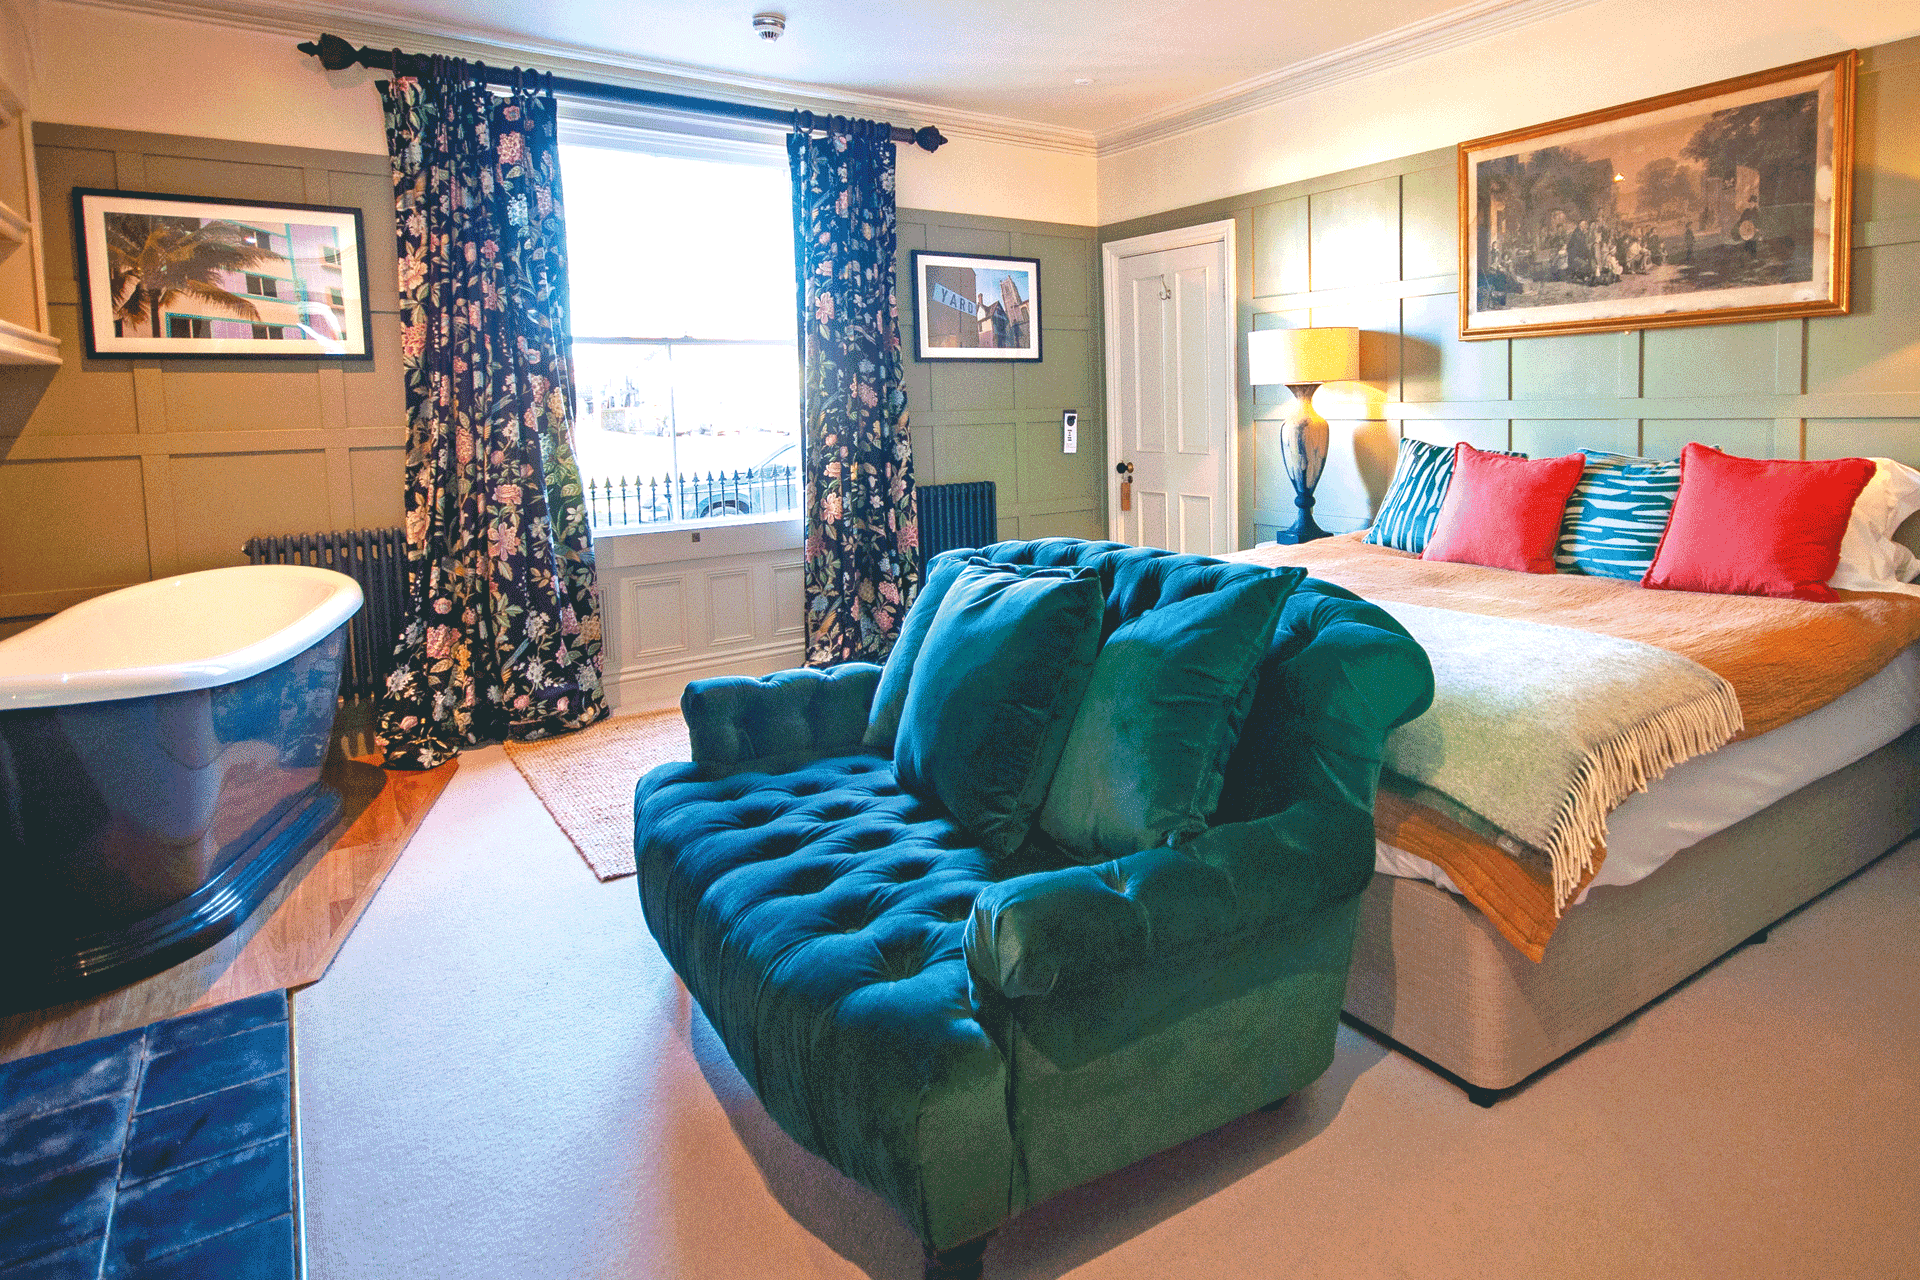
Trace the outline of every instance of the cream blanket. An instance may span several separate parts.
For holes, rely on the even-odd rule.
[[[1690,660],[1647,644],[1571,629],[1384,600],[1379,602],[1424,647],[1434,667],[1436,695],[1430,711],[1391,734],[1385,743],[1383,785],[1474,830],[1482,818],[1496,830],[1484,833],[1508,855],[1549,863],[1556,917],[1596,869],[1595,855],[1605,847],[1606,816],[1613,808],[1676,764],[1725,744],[1742,728],[1739,702],[1730,682]]]
[[[1745,736],[1756,736],[1822,707],[1882,670],[1902,649],[1920,639],[1920,596],[1842,591],[1837,604],[1649,590],[1631,582],[1572,574],[1530,575],[1468,565],[1437,563],[1363,543],[1356,533],[1300,546],[1264,546],[1227,557],[1270,565],[1305,565],[1311,573],[1392,609],[1396,602],[1566,628],[1640,642],[1691,660],[1729,682],[1737,695]],[[1453,805],[1425,803],[1388,788],[1375,803],[1376,833],[1382,842],[1436,864],[1523,954],[1540,961],[1565,903],[1564,887],[1544,853],[1530,854],[1514,840],[1497,846],[1495,826]],[[1585,864],[1596,869],[1605,851],[1593,848]]]

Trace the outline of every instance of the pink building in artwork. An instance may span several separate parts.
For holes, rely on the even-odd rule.
[[[344,342],[347,326],[342,254],[336,229],[326,225],[240,222],[269,257],[244,271],[214,272],[215,283],[250,302],[256,315],[250,320],[196,305],[196,300],[176,295],[162,315],[166,337],[254,340],[294,339],[336,344]]]

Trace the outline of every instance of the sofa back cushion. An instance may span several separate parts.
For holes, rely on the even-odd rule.
[[[942,600],[968,564],[963,558],[937,558],[928,568],[923,584],[904,620],[899,634],[888,656],[870,708],[864,746],[883,753],[891,753],[905,703],[913,669]]]
[[[943,803],[958,823],[995,854],[1009,854],[1024,842],[1044,799],[1091,674],[1099,644],[1104,600],[1097,575],[1086,569],[999,565],[979,561],[963,567],[939,603],[914,666],[893,747],[899,784],[911,794]]]
[[[1203,831],[1218,803],[1227,759],[1237,741],[1255,692],[1255,672],[1268,652],[1283,603],[1305,574],[1303,569],[1280,569],[1141,612],[1119,626],[1102,647],[1039,820],[1042,830],[1070,854],[1090,863],[1123,856]]]
[[[1090,569],[1098,575],[1106,599],[1101,638],[1111,635],[1122,623],[1147,611],[1265,574],[1266,567],[1113,542],[1099,542],[1059,537],[994,544],[986,548],[944,552],[931,562],[936,567],[949,557],[965,560],[980,558],[999,564]]]

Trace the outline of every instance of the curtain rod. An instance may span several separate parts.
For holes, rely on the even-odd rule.
[[[813,127],[826,129],[829,117],[590,81],[554,76],[548,80],[553,90],[585,98],[700,113],[790,128],[802,114]],[[424,62],[427,56],[361,46],[356,49],[343,38],[323,33],[316,41],[299,43],[297,50],[314,57],[328,70],[342,70],[354,65],[406,74],[395,59]],[[896,142],[911,143],[931,153],[948,140],[931,124],[918,130],[888,124],[890,136]],[[509,88],[516,83],[515,72],[476,65],[476,78],[486,84]]]

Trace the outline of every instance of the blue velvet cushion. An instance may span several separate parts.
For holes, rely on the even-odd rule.
[[[1649,569],[1669,522],[1681,480],[1678,460],[1656,460],[1585,449],[1586,469],[1568,504],[1556,554],[1557,571],[1640,581]]]
[[[1099,643],[1105,599],[1097,573],[1080,568],[1051,569],[979,562],[966,565],[941,601],[914,666],[893,752],[900,785],[911,794],[942,802],[958,823],[992,852],[1008,854],[1024,842],[1045,795],[1092,670]]]
[[[1203,831],[1219,800],[1226,767],[1255,694],[1255,675],[1269,648],[1283,604],[1306,573],[1302,568],[1282,569],[1146,611],[1116,628],[1101,650],[1041,814],[1040,828],[1069,854],[1091,863],[1121,857]]]
[[[892,752],[913,669],[941,602],[966,565],[965,559],[955,558],[937,560],[930,566],[926,579],[902,623],[899,635],[887,658],[871,706],[862,745],[883,752]]]

